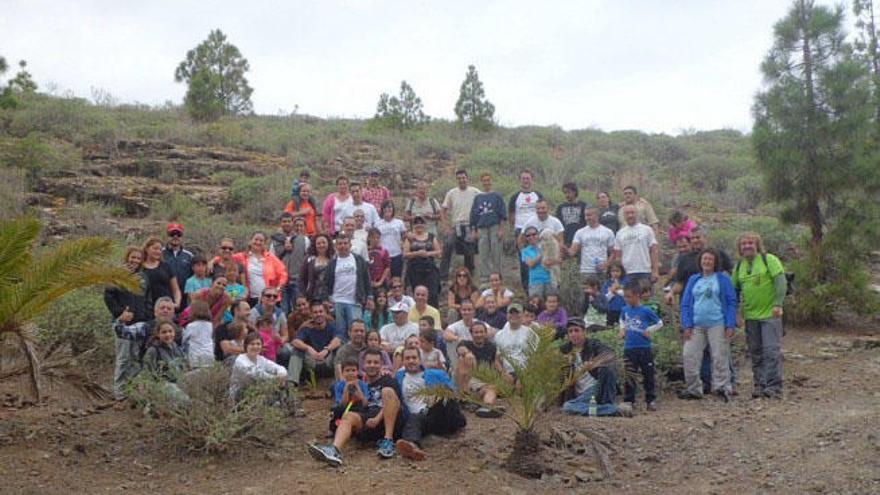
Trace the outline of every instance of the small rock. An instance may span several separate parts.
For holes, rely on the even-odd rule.
[[[73,446],[75,451],[81,454],[85,454],[86,450],[85,446],[83,444],[79,443],[78,443]]]
[[[707,420],[703,420],[702,423],[706,428],[710,429],[714,428],[715,424],[715,421],[710,419],[705,419]]]

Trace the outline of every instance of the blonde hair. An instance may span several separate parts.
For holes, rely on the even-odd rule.
[[[750,239],[755,241],[757,246],[757,250],[758,254],[762,254],[766,253],[763,242],[762,237],[757,232],[748,231],[743,233],[737,238],[736,243],[736,249],[738,254],[742,257],[741,246],[741,242],[746,239]]]

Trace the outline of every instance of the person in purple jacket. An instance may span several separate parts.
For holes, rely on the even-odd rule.
[[[681,299],[681,322],[684,341],[683,354],[683,361],[686,389],[679,397],[686,399],[700,399],[703,395],[703,385],[700,375],[700,366],[705,346],[709,344],[712,360],[712,379],[711,390],[726,402],[730,400],[731,386],[729,369],[730,341],[733,337],[736,325],[737,296],[731,278],[719,268],[719,253],[712,248],[704,248],[699,255],[701,272],[693,275],[689,278]]]
[[[545,303],[545,309],[537,315],[536,321],[540,324],[553,326],[556,330],[557,338],[564,339],[567,334],[567,327],[568,315],[566,309],[560,305],[559,296],[556,294],[548,294]]]

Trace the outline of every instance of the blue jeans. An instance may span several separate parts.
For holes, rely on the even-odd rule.
[[[298,293],[298,286],[296,280],[289,280],[282,288],[282,297],[281,308],[286,316],[288,314],[293,310]]]
[[[348,342],[348,331],[354,319],[362,319],[363,315],[362,306],[359,304],[353,304],[334,302],[335,324],[336,328],[340,330],[344,334],[343,341]]]
[[[594,395],[597,385],[594,384],[577,397],[565,402],[562,407],[563,412],[574,415],[589,416],[589,407],[591,399]],[[613,403],[596,404],[596,416],[611,416],[616,415],[619,411],[617,405]]]

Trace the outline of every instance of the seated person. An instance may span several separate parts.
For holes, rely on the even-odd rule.
[[[240,399],[242,391],[250,384],[259,380],[275,379],[283,385],[287,378],[287,370],[261,354],[263,350],[263,340],[259,333],[250,333],[244,339],[245,353],[239,355],[235,358],[230,379],[230,397],[234,400]]]
[[[557,294],[549,294],[546,298],[544,310],[538,314],[536,320],[539,324],[552,326],[556,331],[557,338],[562,340],[565,336],[568,317],[566,309],[561,305]]]
[[[403,351],[404,369],[397,372],[397,381],[402,394],[402,402],[404,406],[404,424],[401,438],[396,443],[397,450],[406,458],[419,461],[425,459],[426,454],[421,448],[420,443],[424,435],[432,434],[445,435],[454,433],[466,425],[466,420],[460,410],[458,400],[433,400],[420,394],[423,390],[438,387],[454,388],[449,376],[443,371],[424,368],[421,363],[419,350],[408,348]]]
[[[360,352],[358,357],[359,361],[359,366],[362,373],[365,373],[365,366],[364,359],[367,350],[375,350],[379,352],[382,360],[381,369],[382,374],[385,374],[391,376],[394,374],[393,363],[389,355],[383,348],[380,333],[375,330],[370,330],[366,336],[366,350]]]
[[[336,354],[335,361],[335,375],[337,380],[341,380],[342,376],[341,363],[352,359],[358,362],[361,353],[367,349],[366,334],[366,326],[364,321],[360,319],[354,319],[349,329],[349,342],[341,346]]]
[[[382,361],[381,350],[369,349],[364,352],[365,382],[357,380],[355,362],[348,361],[343,364],[343,372],[346,377],[343,385],[349,394],[363,395],[361,406],[343,413],[336,424],[333,443],[329,445],[309,444],[309,452],[316,459],[334,466],[342,465],[341,451],[352,436],[362,441],[370,442],[377,441],[378,455],[383,458],[392,458],[395,454],[394,438],[398,436],[403,423],[402,419],[400,393],[397,381],[382,373]],[[340,396],[340,403],[347,403],[344,396]],[[359,385],[352,387],[356,379]],[[354,369],[355,375],[350,374]]]
[[[596,278],[590,277],[583,283],[584,299],[584,305],[582,309],[584,316],[583,318],[587,326],[588,332],[593,332],[605,330],[607,321],[607,312],[608,304],[604,294],[601,290],[600,281]]]
[[[431,369],[438,369],[444,371],[447,369],[445,356],[435,345],[437,340],[438,332],[433,328],[420,329],[419,341],[420,357],[425,367]]]
[[[597,416],[614,416],[620,413],[617,404],[617,372],[614,360],[583,374],[560,398],[563,402],[562,407],[563,411],[569,414],[588,415],[592,400],[595,400]],[[613,351],[607,346],[594,339],[587,339],[586,323],[578,318],[571,318],[568,323],[567,332],[567,340],[560,348],[560,352],[569,356],[571,360],[571,372],[575,374],[584,363],[603,355],[613,355]]]
[[[403,369],[403,350],[408,348],[415,349],[419,349],[420,336],[416,335],[410,335],[405,339],[404,344],[395,349],[392,359],[393,368],[396,372]]]
[[[163,382],[163,392],[178,405],[186,408],[190,403],[190,397],[179,387],[178,383],[188,368],[187,356],[176,342],[176,325],[172,322],[164,320],[157,323],[150,344],[143,357],[143,369],[156,379]]]
[[[467,390],[478,395],[483,406],[476,409],[475,413],[478,417],[489,418],[496,418],[501,416],[500,410],[493,407],[497,398],[497,392],[493,387],[471,376],[473,371],[479,363],[495,368],[499,373],[506,374],[501,363],[501,358],[495,345],[490,341],[486,324],[482,322],[475,322],[471,329],[472,340],[460,341],[457,346],[458,364],[454,372],[455,383],[460,390]]]
[[[542,312],[541,306],[537,306],[533,304],[527,304],[523,307],[522,318],[522,324],[527,327],[534,329],[538,329],[540,326],[535,320],[538,314]]]
[[[295,386],[299,385],[303,368],[314,370],[316,373],[323,372],[331,376],[335,374],[333,363],[335,351],[341,346],[342,338],[341,331],[337,329],[333,323],[327,321],[327,315],[325,305],[320,301],[313,301],[311,305],[312,319],[305,324],[293,341],[294,351],[290,360],[289,369],[289,379]]]
[[[418,335],[418,325],[409,321],[408,315],[411,308],[406,303],[402,302],[393,305],[390,309],[392,313],[393,321],[380,329],[380,334],[382,338],[383,349],[391,355],[399,347],[403,345],[406,338],[412,335]]]
[[[451,365],[454,369],[457,359],[456,350],[458,342],[466,340],[471,340],[470,327],[477,321],[475,318],[475,307],[472,301],[468,300],[463,300],[460,305],[459,310],[461,319],[449,325],[443,334],[444,344],[447,350],[447,355],[450,357]]]
[[[491,295],[482,297],[483,305],[478,311],[475,318],[484,322],[490,327],[490,335],[494,335],[494,332],[504,327],[507,322],[506,312],[506,308],[499,308],[496,300],[494,296]]]

